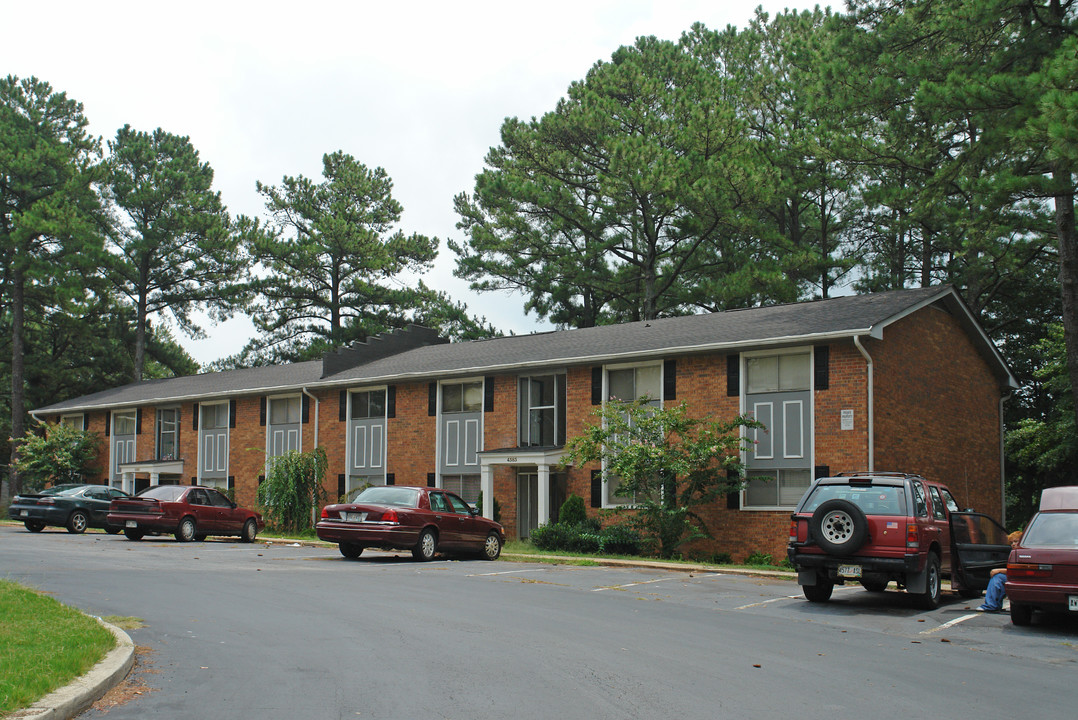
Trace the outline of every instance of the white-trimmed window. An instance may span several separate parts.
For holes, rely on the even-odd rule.
[[[656,408],[662,407],[663,393],[663,365],[659,363],[643,365],[606,368],[605,396],[608,400],[627,402],[642,400]],[[620,493],[620,479],[610,475],[602,485],[603,508],[635,504],[637,497]]]
[[[748,478],[742,498],[742,509],[789,509],[794,507],[812,482],[812,353],[806,349],[797,348],[790,351],[766,354],[750,354],[745,357],[744,410],[766,427],[747,431],[752,447],[746,454],[746,473]]]
[[[443,383],[441,387],[442,399],[441,411],[443,414],[454,413],[481,412],[483,408],[483,381],[477,381],[458,383]]]
[[[301,435],[302,399],[300,395],[295,396],[268,398],[268,453],[271,458],[283,455],[291,451],[299,451],[301,447],[300,439]]]
[[[85,430],[85,414],[67,414],[60,417],[59,424],[63,425],[67,427],[81,431]]]
[[[213,484],[220,480],[226,480],[228,471],[229,449],[230,407],[228,402],[204,403],[199,406],[199,450],[200,458],[198,480],[204,484]]]
[[[455,493],[471,505],[475,505],[478,500],[480,489],[480,475],[452,475],[441,477],[441,487],[447,491]]]
[[[349,392],[348,450],[349,464],[343,495],[350,501],[359,492],[370,485],[386,485],[385,464],[387,421],[387,388],[369,389]]]
[[[566,374],[548,374],[520,377],[519,382],[519,416],[518,420],[519,432],[519,446],[524,447],[561,447],[565,445],[566,437],[565,425],[566,381]]]
[[[155,458],[160,461],[176,460],[178,450],[179,412],[177,408],[164,408],[157,411],[156,433],[155,440]]]

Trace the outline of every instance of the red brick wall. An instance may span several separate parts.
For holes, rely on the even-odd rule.
[[[427,474],[435,472],[436,418],[428,415],[428,383],[397,384],[396,397],[396,417],[387,420],[387,471],[394,474],[396,485],[427,485]]]
[[[1002,514],[1000,451],[999,385],[957,321],[947,313],[931,306],[885,328],[882,340],[865,344],[875,363],[876,469],[918,473],[948,485],[962,507],[971,507],[997,518]]]

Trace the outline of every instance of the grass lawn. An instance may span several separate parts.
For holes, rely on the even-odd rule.
[[[114,647],[116,642],[112,634],[92,618],[49,597],[7,580],[0,580],[0,702],[0,716],[30,705],[45,695],[88,671]]]

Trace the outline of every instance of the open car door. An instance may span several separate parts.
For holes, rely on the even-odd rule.
[[[952,573],[952,586],[964,596],[973,597],[987,588],[991,569],[1005,567],[1011,550],[1005,529],[989,516],[973,512],[951,512],[950,517],[953,568]]]

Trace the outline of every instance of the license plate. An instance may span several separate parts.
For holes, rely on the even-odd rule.
[[[1072,595],[1068,597],[1068,607],[1070,611],[1078,611],[1078,595]]]
[[[838,569],[838,576],[845,578],[860,578],[862,575],[862,567],[859,565],[840,565]]]
[[[357,523],[366,521],[367,514],[366,512],[344,512],[346,522],[355,522]]]
[[[125,524],[126,529],[127,528],[137,528],[137,521],[132,520],[128,520]]]
[[[20,512],[20,516],[23,517],[28,517],[29,514],[27,510],[23,510]]]

